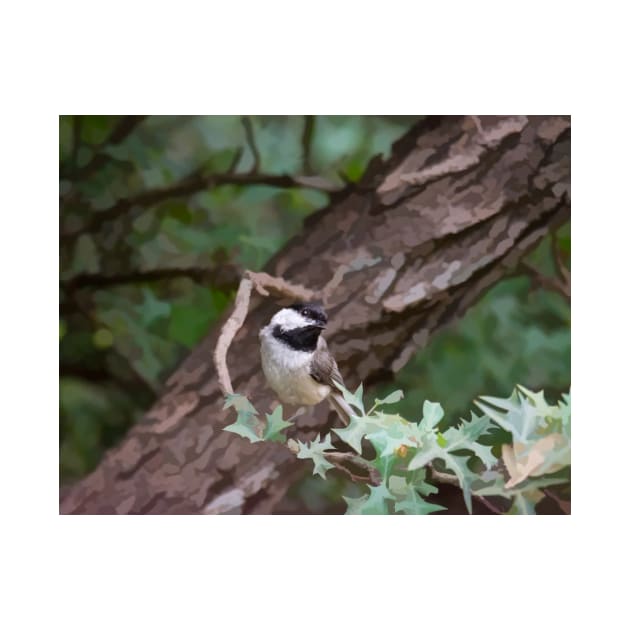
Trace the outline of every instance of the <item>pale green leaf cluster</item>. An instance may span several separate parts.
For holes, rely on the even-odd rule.
[[[313,474],[318,475],[324,478],[327,470],[334,467],[325,457],[324,452],[332,450],[331,437],[329,433],[323,438],[318,439],[320,440],[315,440],[308,444],[297,441],[299,449],[297,455],[297,459],[312,459],[314,467]]]
[[[292,423],[283,420],[283,412],[282,405],[278,405],[271,414],[265,414],[266,422],[260,420],[257,411],[245,396],[238,394],[227,394],[225,400],[224,409],[232,407],[237,413],[237,418],[235,422],[225,427],[224,430],[237,434],[253,443],[265,440],[286,443],[286,436],[281,432]]]
[[[507,480],[490,480],[489,486],[477,485],[477,494],[483,493],[490,488],[494,494],[512,499],[510,513],[535,514],[535,506],[544,496],[542,489],[551,485],[556,485],[570,480],[571,406],[570,393],[564,395],[556,405],[550,405],[546,400],[543,391],[533,392],[519,385],[508,399],[485,396],[479,398],[484,402],[476,402],[477,406],[494,422],[512,435],[512,443],[502,445],[502,461],[507,471]]]
[[[346,427],[332,430],[335,435],[358,454],[360,460],[377,470],[382,481],[376,485],[362,485],[359,496],[345,498],[348,514],[428,514],[445,508],[427,499],[438,490],[426,480],[427,474],[460,485],[467,509],[472,514],[472,497],[501,497],[509,501],[509,513],[533,515],[546,487],[569,482],[571,394],[567,394],[555,405],[549,405],[542,392],[533,392],[519,385],[509,398],[481,397],[477,404],[483,415],[471,412],[470,418],[440,431],[445,412],[439,403],[425,400],[419,422],[409,421],[398,414],[385,412],[382,407],[397,403],[404,397],[400,389],[381,399],[377,398],[367,413],[361,385],[354,393],[339,384],[339,390],[355,413]],[[286,441],[282,432],[290,423],[283,420],[281,405],[266,417],[266,423],[260,422],[253,407],[245,397],[236,394],[227,397],[225,407],[234,407],[237,412],[237,421],[226,429],[256,442],[261,440]],[[334,467],[330,455],[341,452],[332,443],[331,433],[307,443],[296,442],[294,451],[299,459],[310,459],[313,463],[313,474],[325,478],[327,471]]]

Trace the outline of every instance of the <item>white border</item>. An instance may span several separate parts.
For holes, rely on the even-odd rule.
[[[500,623],[514,627],[563,627],[575,621],[617,628],[624,580],[613,572],[627,563],[624,471],[628,415],[622,396],[627,389],[627,194],[627,101],[619,90],[627,84],[625,19],[607,2],[580,7],[562,2],[422,4],[401,2],[295,3],[121,3],[94,6],[76,2],[13,4],[3,10],[4,105],[3,164],[5,228],[3,232],[5,367],[3,491],[6,590],[4,614],[28,628],[60,623],[64,628],[195,627],[201,623],[219,627],[302,627],[477,626]],[[573,113],[574,277],[573,308],[574,516],[567,518],[336,518],[332,517],[158,518],[58,517],[57,513],[57,320],[57,117],[58,113]]]

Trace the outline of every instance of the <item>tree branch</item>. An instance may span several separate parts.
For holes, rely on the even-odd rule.
[[[324,452],[323,454],[334,466],[347,474],[353,481],[360,482],[365,482],[375,486],[379,485],[382,481],[382,477],[380,473],[371,463],[359,456],[349,452]],[[365,470],[368,474],[365,476],[357,475],[345,466],[344,463],[349,463]]]
[[[162,268],[147,270],[138,270],[118,274],[84,273],[79,274],[61,282],[62,287],[70,292],[88,287],[95,289],[121,285],[148,282],[156,282],[179,278],[189,278],[198,283],[211,285],[218,289],[229,290],[237,287],[241,270],[235,265],[225,263],[215,268],[192,267],[172,268]]]

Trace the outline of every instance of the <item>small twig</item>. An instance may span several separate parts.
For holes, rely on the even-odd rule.
[[[217,371],[219,385],[224,395],[233,393],[227,362],[227,352],[236,334],[243,324],[248,313],[251,293],[254,288],[260,295],[267,296],[271,293],[278,296],[303,301],[313,300],[314,292],[299,285],[294,285],[280,278],[271,276],[263,272],[258,272],[245,271],[237,292],[233,312],[223,326],[218,339],[213,356],[215,367]]]
[[[300,285],[293,284],[279,277],[272,276],[264,272],[259,272],[245,271],[244,276],[249,277],[253,282],[256,289],[260,295],[267,296],[270,292],[277,297],[282,297],[299,301],[312,301],[317,293]]]
[[[241,120],[245,131],[247,143],[253,155],[254,162],[250,172],[253,173],[257,173],[260,165],[260,155],[257,148],[252,124],[250,118],[247,116],[243,116]]]
[[[542,490],[544,494],[556,502],[561,511],[565,514],[571,514],[571,505],[570,501],[563,500],[548,488],[543,488]]]
[[[433,467],[429,466],[432,479],[455,486],[460,487],[460,485],[456,475],[445,473],[438,471]],[[489,510],[496,514],[502,515],[503,513],[490,502],[486,497],[473,493],[473,496],[483,503]]]
[[[503,515],[503,512],[502,512],[491,503],[485,496],[479,495],[474,494],[475,498],[476,498],[491,511],[495,514],[499,515]]]
[[[525,261],[521,261],[517,267],[517,272],[519,271],[529,276],[534,283],[541,287],[560,294],[565,300],[570,301],[570,284],[558,278],[544,275],[539,270],[529,263]]]
[[[379,485],[382,481],[382,477],[380,473],[371,463],[357,455],[347,452],[324,452],[323,454],[336,467],[345,472],[355,481],[361,481],[370,483],[372,485]],[[357,475],[344,466],[342,462],[346,462],[354,465],[367,471],[368,475],[364,476]]]
[[[441,472],[437,470],[434,467],[430,466],[429,467],[432,479],[453,485],[459,486],[459,482],[456,475]]]
[[[235,300],[235,306],[233,312],[223,326],[214,351],[214,361],[217,372],[219,384],[224,395],[233,394],[233,390],[226,359],[227,357],[227,351],[234,337],[243,324],[248,311],[253,282],[245,276],[240,283]]]

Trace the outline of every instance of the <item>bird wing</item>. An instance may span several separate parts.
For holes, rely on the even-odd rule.
[[[327,385],[332,389],[329,397],[330,403],[337,412],[345,426],[349,425],[350,416],[354,413],[337,388],[335,382],[344,385],[343,379],[339,371],[336,361],[328,349],[327,344],[324,338],[320,336],[318,342],[310,367],[310,375],[316,382]]]
[[[320,336],[310,366],[310,374],[313,379],[319,383],[330,386],[333,390],[338,391],[334,383],[335,381],[343,385],[344,381],[339,371],[336,361],[328,349],[327,344],[324,338]]]

